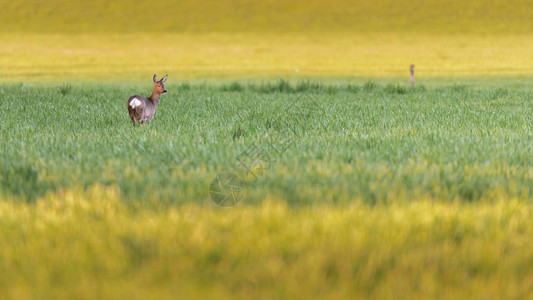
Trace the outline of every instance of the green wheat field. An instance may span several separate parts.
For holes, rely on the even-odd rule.
[[[386,0],[336,1],[227,0],[205,3],[198,1],[40,1],[19,2],[0,0],[0,105],[3,113],[0,125],[0,299],[533,299],[533,18],[531,1],[390,1]],[[132,128],[125,102],[131,94],[150,95],[153,74],[170,74],[153,122]],[[409,64],[415,64],[415,87],[409,87]],[[234,190],[216,181],[230,173]],[[213,195],[229,195],[221,207]]]

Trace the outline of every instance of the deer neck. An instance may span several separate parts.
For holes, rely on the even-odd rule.
[[[147,98],[152,101],[155,105],[157,105],[160,99],[161,95],[160,93],[156,92],[156,90],[154,89],[150,97]]]

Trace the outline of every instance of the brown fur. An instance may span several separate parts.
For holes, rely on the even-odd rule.
[[[142,125],[146,121],[150,123],[155,113],[155,111],[160,100],[161,94],[166,93],[167,91],[164,86],[164,83],[169,75],[164,76],[161,80],[157,80],[157,76],[154,74],[153,80],[154,82],[154,86],[152,94],[147,98],[137,95],[132,96],[128,99],[127,104],[128,112],[133,125],[137,122]],[[140,105],[134,108],[130,104],[134,99],[138,99],[140,101]]]

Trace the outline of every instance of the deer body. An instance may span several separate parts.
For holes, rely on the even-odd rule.
[[[128,100],[127,104],[129,115],[131,120],[134,127],[136,122],[142,125],[146,121],[150,123],[154,115],[162,94],[167,92],[164,86],[164,82],[168,79],[168,75],[164,76],[159,82],[157,76],[154,74],[153,80],[154,84],[152,95],[147,98],[137,95],[131,96]]]
[[[133,95],[128,100],[128,108],[129,114],[134,126],[136,121],[141,124],[145,121],[151,122],[158,104],[160,99],[155,100],[150,97],[149,98],[145,98],[139,95]]]

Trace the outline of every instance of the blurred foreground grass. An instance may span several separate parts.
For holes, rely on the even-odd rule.
[[[124,206],[118,187],[96,185],[86,190],[64,189],[29,204],[5,200],[0,202],[0,288],[0,298],[76,298],[203,299],[346,299],[351,298],[380,299],[426,299],[430,298],[453,299],[526,299],[533,294],[533,206],[526,202],[509,199],[496,199],[490,203],[433,203],[426,201],[370,207],[357,202],[343,206],[322,206],[289,208],[282,199],[268,198],[259,206],[242,205],[232,209],[211,208],[194,204],[160,209]]]

